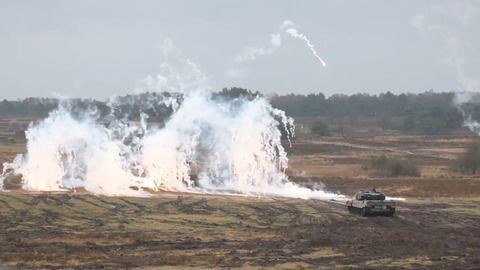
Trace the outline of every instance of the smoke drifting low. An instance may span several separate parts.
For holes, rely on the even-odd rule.
[[[456,92],[453,102],[456,107],[462,114],[464,120],[463,125],[476,134],[480,134],[480,124],[478,121],[474,120],[472,116],[473,112],[469,107],[472,105],[480,103],[480,97],[478,93],[468,92]]]
[[[23,178],[23,189],[38,191],[58,191],[82,188],[91,193],[107,195],[149,196],[147,190],[262,195],[276,195],[303,198],[331,199],[341,196],[301,187],[289,181],[284,172],[288,165],[287,155],[281,143],[280,124],[287,128],[286,133],[294,135],[293,120],[285,116],[284,112],[273,108],[266,99],[258,97],[252,100],[240,98],[229,100],[215,97],[209,92],[195,91],[183,95],[183,101],[179,104],[163,96],[163,104],[176,104],[171,116],[161,128],[150,125],[144,114],[140,122],[114,120],[108,124],[100,124],[94,112],[86,111],[82,114],[74,114],[63,104],[43,121],[30,127],[26,133],[28,153],[19,156],[12,162],[4,165],[3,177],[13,174],[21,174]]]

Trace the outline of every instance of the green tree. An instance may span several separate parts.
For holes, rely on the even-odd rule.
[[[475,141],[467,146],[464,153],[458,157],[456,164],[457,168],[461,173],[468,174],[477,174],[480,167],[480,141]]]
[[[417,165],[411,161],[388,157],[384,155],[374,156],[370,157],[362,167],[364,169],[370,169],[382,171],[393,177],[400,176],[420,176],[420,171]]]

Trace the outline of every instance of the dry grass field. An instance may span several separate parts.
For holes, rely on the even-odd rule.
[[[312,269],[480,269],[480,178],[475,176],[463,176],[450,169],[453,161],[474,136],[464,133],[441,136],[416,136],[378,132],[373,135],[360,133],[351,137],[336,136],[321,138],[300,132],[289,151],[290,165],[288,173],[293,181],[306,186],[323,186],[328,190],[349,195],[361,188],[376,187],[390,195],[404,197],[407,201],[401,202],[394,217],[364,217],[349,213],[342,206],[321,201],[282,198],[160,193],[148,198],[114,197],[95,196],[83,193],[29,193],[19,190],[0,192],[0,269],[117,269],[121,268],[164,269],[181,268]],[[364,163],[370,156],[382,154],[409,160],[420,166],[421,177],[393,177],[363,168]],[[24,140],[0,145],[0,159],[11,160],[17,152],[25,151]]]
[[[472,269],[480,267],[478,255],[480,251],[479,240],[480,233],[478,199],[439,199],[434,201],[427,199],[413,199],[401,204],[396,218],[377,217],[366,218],[349,213],[342,208],[322,201],[276,198],[252,198],[163,193],[151,198],[123,198],[95,196],[84,194],[66,194],[9,192],[0,194],[1,223],[0,248],[0,260],[4,267],[61,269],[68,268],[108,269],[129,268],[166,269],[175,267],[188,268],[228,268],[232,267],[290,269],[305,268],[326,269]]]

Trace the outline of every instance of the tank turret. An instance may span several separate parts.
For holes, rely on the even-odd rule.
[[[376,190],[375,188],[371,190],[361,190],[355,193],[352,199],[346,202],[347,209],[351,212],[357,211],[361,211],[363,216],[368,216],[374,214],[379,214],[389,216],[393,216],[395,212],[396,202],[391,200],[386,200],[385,194]]]

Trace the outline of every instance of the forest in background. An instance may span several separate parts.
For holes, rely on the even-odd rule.
[[[346,95],[338,94],[327,97],[321,93],[303,95],[299,94],[275,95],[267,97],[274,107],[285,111],[289,116],[296,117],[327,118],[332,119],[375,118],[382,129],[390,129],[419,134],[442,134],[462,127],[464,121],[467,116],[476,121],[480,121],[480,105],[479,98],[474,95],[471,102],[462,103],[461,107],[455,103],[455,92],[445,92],[439,93],[430,91],[417,94],[396,94],[388,92],[377,95],[363,94]],[[44,118],[60,104],[74,112],[81,112],[88,108],[93,109],[102,117],[114,116],[131,120],[137,120],[143,112],[152,121],[164,121],[173,111],[161,101],[166,97],[174,97],[178,102],[182,101],[182,95],[165,92],[159,93],[146,93],[122,96],[106,101],[100,101],[92,99],[71,99],[66,102],[62,102],[54,98],[30,98],[12,101],[6,100],[0,101],[0,118],[20,117],[25,118]],[[254,98],[262,95],[258,92],[252,91],[242,88],[234,87],[224,89],[213,94],[214,99]],[[327,123],[320,123],[327,127]]]

